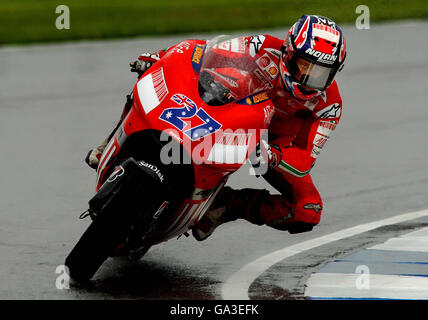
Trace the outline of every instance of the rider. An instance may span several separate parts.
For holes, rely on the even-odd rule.
[[[274,195],[265,190],[246,188],[240,190],[224,187],[210,208],[192,230],[193,235],[199,242],[211,235],[216,227],[223,223],[241,218],[258,225],[265,224],[276,229],[296,233],[309,231],[319,222],[323,208],[323,202],[309,174],[321,150],[340,120],[342,109],[342,102],[334,76],[341,70],[346,56],[345,43],[342,29],[334,22],[326,17],[314,15],[303,15],[289,30],[284,41],[269,35],[260,35],[236,38],[234,44],[242,45],[237,51],[257,64],[259,78],[268,83],[268,95],[275,107],[275,113],[269,125],[269,140],[265,150],[269,164],[269,170],[262,177],[282,194]],[[140,76],[152,65],[175,46],[155,53],[141,54],[137,61],[131,63],[132,71],[138,72]],[[96,168],[108,138],[100,146],[90,151],[85,161],[92,167]],[[237,53],[226,47],[216,52],[232,59],[236,58]],[[121,121],[129,110],[129,104],[122,114]]]

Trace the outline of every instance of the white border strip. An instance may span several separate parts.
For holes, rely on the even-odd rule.
[[[318,300],[331,299],[335,300],[340,299],[409,299],[428,300],[428,278],[419,276],[390,275],[384,274],[370,274],[369,288],[365,290],[359,289],[355,286],[362,274],[332,273],[315,273],[309,278],[305,292],[305,297]]]
[[[111,146],[108,146],[103,154],[99,163],[99,167],[101,165],[98,170],[97,177],[97,186],[99,181],[99,180],[104,169],[106,165],[114,153],[116,149],[116,146],[112,144],[114,143],[114,138],[113,137],[111,142],[110,145]],[[107,148],[112,148],[109,150]],[[113,147],[113,148],[110,147],[114,146]],[[107,152],[106,152],[107,150],[109,151]]]
[[[221,292],[223,300],[249,300],[248,290],[251,284],[262,274],[273,265],[284,259],[308,250],[339,240],[372,230],[386,225],[390,225],[400,223],[406,221],[428,216],[428,210],[420,210],[422,211],[412,212],[373,222],[356,226],[310,240],[278,250],[263,256],[246,265],[232,275],[223,285]]]

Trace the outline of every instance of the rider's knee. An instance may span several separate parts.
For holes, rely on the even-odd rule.
[[[307,223],[318,224],[320,221],[323,208],[323,204],[321,198],[317,197],[319,198],[302,199],[295,204],[294,211],[294,221],[297,221]]]
[[[284,209],[284,216],[279,219],[274,219],[268,222],[267,225],[279,230],[287,231],[292,234],[311,231],[315,225],[316,225],[320,222],[323,205],[320,197],[318,193],[314,194],[310,194],[300,198],[293,204],[288,212]]]
[[[277,230],[288,231],[291,233],[298,233],[310,231],[320,220],[322,209],[322,201],[320,195],[314,187],[310,188],[303,184],[296,189],[294,201],[290,202],[286,196],[282,195],[272,195],[266,190],[245,189],[241,190],[233,190],[234,197],[227,197],[229,205],[234,208],[233,212],[240,212],[239,217],[255,224],[261,225],[265,224]]]
[[[297,233],[311,231],[315,225],[316,225],[320,222],[323,206],[322,201],[318,194],[307,197],[304,197],[298,201],[295,205],[293,212],[293,217],[288,230],[291,233]]]

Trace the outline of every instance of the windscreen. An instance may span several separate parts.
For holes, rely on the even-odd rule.
[[[210,105],[223,105],[231,102],[238,101],[252,94],[268,89],[270,84],[260,70],[252,57],[248,53],[248,48],[245,42],[245,37],[236,38],[222,35],[208,41],[202,59],[199,77],[199,92],[204,102]]]

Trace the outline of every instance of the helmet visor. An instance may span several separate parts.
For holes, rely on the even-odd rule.
[[[298,56],[290,66],[291,72],[296,82],[311,89],[323,90],[327,86],[330,79],[330,73],[335,69],[328,67],[322,66],[308,61]]]

